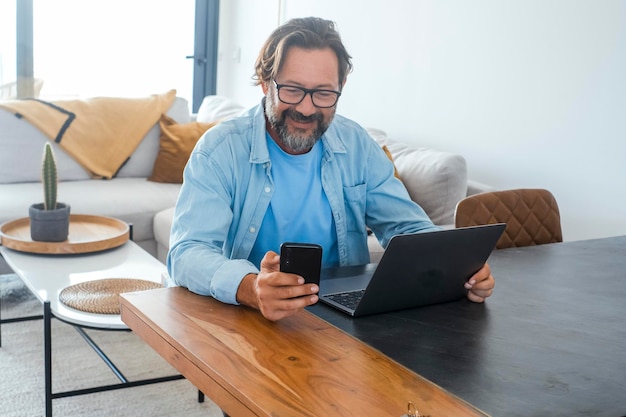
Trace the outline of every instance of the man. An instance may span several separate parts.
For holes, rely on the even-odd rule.
[[[227,303],[242,304],[258,309],[268,320],[278,320],[317,302],[318,285],[304,283],[303,277],[280,272],[278,250],[282,241],[317,242],[323,246],[323,267],[369,263],[366,227],[370,228],[385,247],[393,235],[437,229],[422,209],[412,201],[403,185],[393,176],[393,166],[382,150],[357,123],[335,114],[336,106],[352,66],[351,60],[332,22],[317,18],[292,19],[274,31],[257,57],[255,78],[265,96],[262,103],[242,116],[222,123],[208,131],[196,145],[184,173],[184,181],[175,210],[168,261],[169,272],[176,283],[196,293],[210,296]],[[466,283],[469,300],[481,302],[491,294],[495,281],[486,265]]]

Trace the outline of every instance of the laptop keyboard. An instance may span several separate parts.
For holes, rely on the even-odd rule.
[[[324,297],[333,301],[350,309],[355,310],[365,291],[363,288],[362,290],[358,290],[338,293],[329,294]]]

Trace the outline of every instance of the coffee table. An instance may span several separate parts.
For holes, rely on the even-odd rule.
[[[166,266],[130,240],[117,247],[97,252],[63,255],[36,254],[10,249],[1,245],[0,253],[8,264],[43,305],[44,335],[44,356],[46,416],[52,416],[52,399],[60,398],[181,379],[184,377],[179,375],[135,381],[129,381],[87,334],[83,328],[106,330],[129,331],[128,327],[122,322],[118,314],[97,314],[80,311],[68,307],[59,300],[59,294],[65,287],[83,282],[109,278],[134,278],[161,283],[167,275]],[[56,318],[73,326],[85,340],[98,354],[115,374],[121,383],[71,391],[52,393],[51,319]]]

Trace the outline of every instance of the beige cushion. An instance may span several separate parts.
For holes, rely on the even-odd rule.
[[[395,141],[387,137],[383,131],[368,129],[369,134],[381,145],[385,145],[391,154],[399,175],[411,198],[423,208],[435,224],[446,225],[454,223],[454,212],[457,203],[466,196],[467,188],[467,168],[465,159],[460,155],[427,148],[412,147],[404,143]]]

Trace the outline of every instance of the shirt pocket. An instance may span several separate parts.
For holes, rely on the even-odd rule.
[[[344,201],[346,212],[346,226],[348,232],[357,232],[362,233],[366,230],[365,219],[366,195],[366,185],[364,184],[354,186],[344,187]]]

